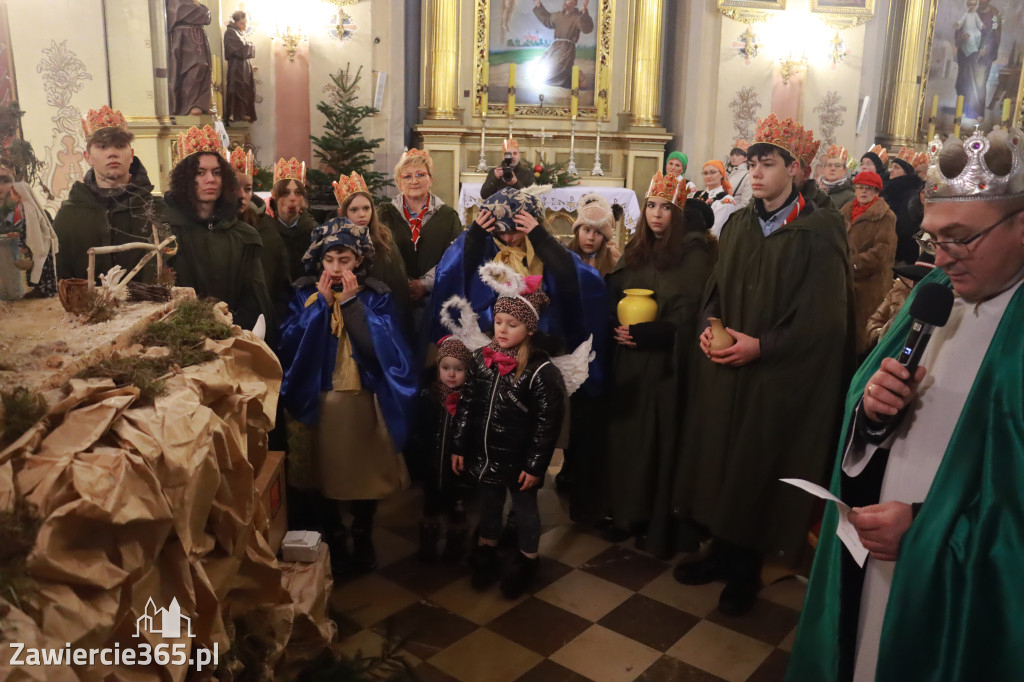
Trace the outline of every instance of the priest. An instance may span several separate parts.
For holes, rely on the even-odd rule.
[[[902,351],[913,321],[909,314],[920,285],[854,378],[846,399],[846,416],[831,491],[854,508],[849,517],[870,557],[861,569],[836,538],[837,512],[831,504],[826,513],[787,678],[792,681],[1018,680],[1024,667],[1024,591],[1018,588],[1024,569],[1024,479],[1024,403],[1021,391],[1024,362],[1024,165],[1019,145],[1021,130],[996,131],[987,138],[978,131],[964,142],[954,138],[942,149],[933,142],[920,242],[925,253],[934,253],[936,269],[921,281],[951,287],[955,297],[949,321],[935,331],[913,376],[894,359]]]

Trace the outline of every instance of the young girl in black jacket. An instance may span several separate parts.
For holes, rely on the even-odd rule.
[[[499,568],[496,546],[501,530],[502,512],[506,491],[510,492],[518,523],[520,553],[500,581],[502,593],[511,600],[523,594],[537,573],[540,526],[537,493],[554,451],[564,415],[565,388],[562,375],[547,353],[531,348],[531,338],[537,330],[540,313],[549,298],[537,289],[540,277],[519,278],[506,267],[493,263],[481,267],[481,274],[500,294],[494,305],[494,341],[474,353],[456,415],[452,467],[457,474],[466,471],[479,483],[480,513],[479,540],[473,559],[472,586],[482,591],[498,580]]]

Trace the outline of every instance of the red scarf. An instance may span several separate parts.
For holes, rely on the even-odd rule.
[[[797,219],[802,211],[806,207],[806,202],[801,193],[799,193],[797,199],[796,204],[782,225],[785,225]]]
[[[515,370],[518,364],[517,359],[509,356],[502,352],[489,347],[484,347],[482,350],[485,366],[490,369],[496,362],[500,376],[504,376]]]
[[[879,198],[877,195],[872,201],[866,204],[863,204],[855,200],[851,212],[851,222],[854,222],[870,208]]]
[[[456,413],[460,397],[460,391],[454,391],[446,397],[444,404],[447,411],[454,417]]]
[[[422,225],[422,220],[430,205],[429,197],[422,210],[414,217],[411,214],[408,206],[403,198],[403,206],[404,216],[410,226],[412,235],[412,241],[415,247],[417,246],[421,231]]]

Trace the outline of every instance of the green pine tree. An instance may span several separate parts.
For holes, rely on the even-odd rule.
[[[384,188],[392,184],[389,175],[372,170],[374,161],[373,152],[383,142],[383,138],[364,139],[360,124],[364,119],[378,111],[372,106],[358,106],[356,102],[362,67],[352,76],[348,63],[345,68],[331,75],[331,83],[325,89],[329,99],[318,103],[317,109],[327,118],[322,136],[311,136],[316,157],[336,178],[338,174],[348,175],[354,171],[363,177],[372,194],[376,195]]]

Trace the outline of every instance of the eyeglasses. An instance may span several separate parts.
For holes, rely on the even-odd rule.
[[[938,249],[942,249],[950,257],[959,260],[968,258],[971,254],[970,244],[977,242],[1005,222],[1023,212],[1024,209],[1019,209],[1004,216],[992,225],[965,239],[940,241],[932,239],[927,233],[920,231],[914,235],[914,239],[920,247],[924,254],[935,255]]]
[[[413,180],[414,178],[417,180],[422,180],[428,177],[427,173],[419,172],[414,175],[410,174],[405,174],[399,177],[402,181],[407,182]]]

